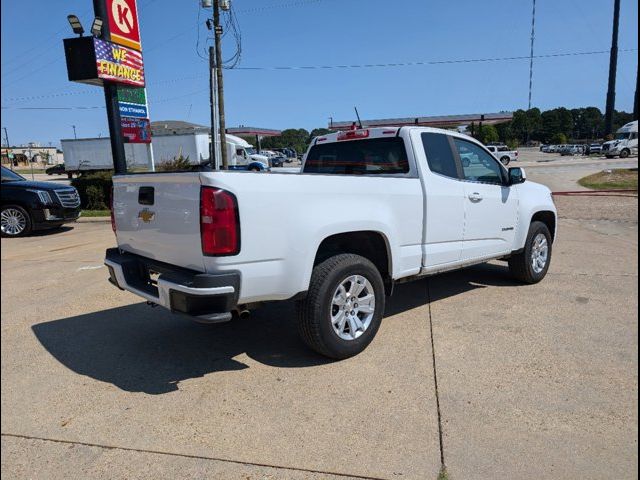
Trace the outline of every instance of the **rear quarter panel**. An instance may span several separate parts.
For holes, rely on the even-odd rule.
[[[240,303],[287,299],[308,288],[317,250],[323,240],[335,234],[357,231],[374,231],[383,235],[388,245],[393,278],[398,278],[419,273],[422,260],[421,248],[423,209],[421,184],[417,178],[403,178],[297,174],[256,174],[236,172],[202,174],[202,184],[222,188],[235,194],[239,204],[242,246],[238,257],[205,257],[206,271],[238,270],[242,273]]]

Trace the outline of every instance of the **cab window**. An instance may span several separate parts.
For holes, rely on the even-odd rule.
[[[448,136],[438,133],[424,133],[421,135],[429,169],[433,172],[448,177],[459,180],[459,176],[455,159],[449,140]]]
[[[458,138],[454,138],[454,144],[460,158],[462,165],[464,179],[468,181],[494,184],[503,185],[504,171],[497,160],[489,153],[479,146],[473,143]]]

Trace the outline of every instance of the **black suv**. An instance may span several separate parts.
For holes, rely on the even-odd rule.
[[[11,237],[24,236],[35,230],[59,227],[64,224],[77,220],[80,215],[80,199],[76,189],[71,186],[41,182],[30,181],[2,165],[1,170],[1,190],[0,230],[3,237]]]

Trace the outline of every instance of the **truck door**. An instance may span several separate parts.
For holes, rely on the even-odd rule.
[[[459,138],[452,138],[463,169],[465,225],[462,253],[462,260],[466,261],[510,253],[514,242],[517,222],[518,200],[515,188],[506,186],[506,171],[495,157],[475,143]]]
[[[464,183],[460,179],[460,170],[455,158],[450,137],[444,134],[428,132],[414,132],[413,144],[417,147],[417,160],[422,163],[421,168],[423,172],[425,211],[426,215],[423,239],[423,266],[425,273],[459,262],[461,258],[464,229]]]

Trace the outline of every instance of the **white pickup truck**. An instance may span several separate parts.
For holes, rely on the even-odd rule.
[[[518,151],[514,150],[510,150],[508,146],[504,145],[490,145],[486,147],[503,165],[507,166],[513,161],[518,161]]]
[[[507,259],[512,275],[520,281],[532,284],[544,279],[549,267],[557,225],[556,209],[549,188],[527,181],[522,168],[506,169],[482,144],[462,134],[429,128],[403,127],[352,130],[316,138],[306,153],[300,174],[224,172],[133,174],[114,177],[112,220],[118,247],[107,250],[105,262],[110,272],[110,283],[174,312],[186,314],[205,322],[228,321],[234,313],[247,312],[265,302],[297,300],[300,337],[315,351],[332,358],[348,358],[364,350],[376,334],[384,313],[386,295],[391,295],[394,284],[497,259]]]

